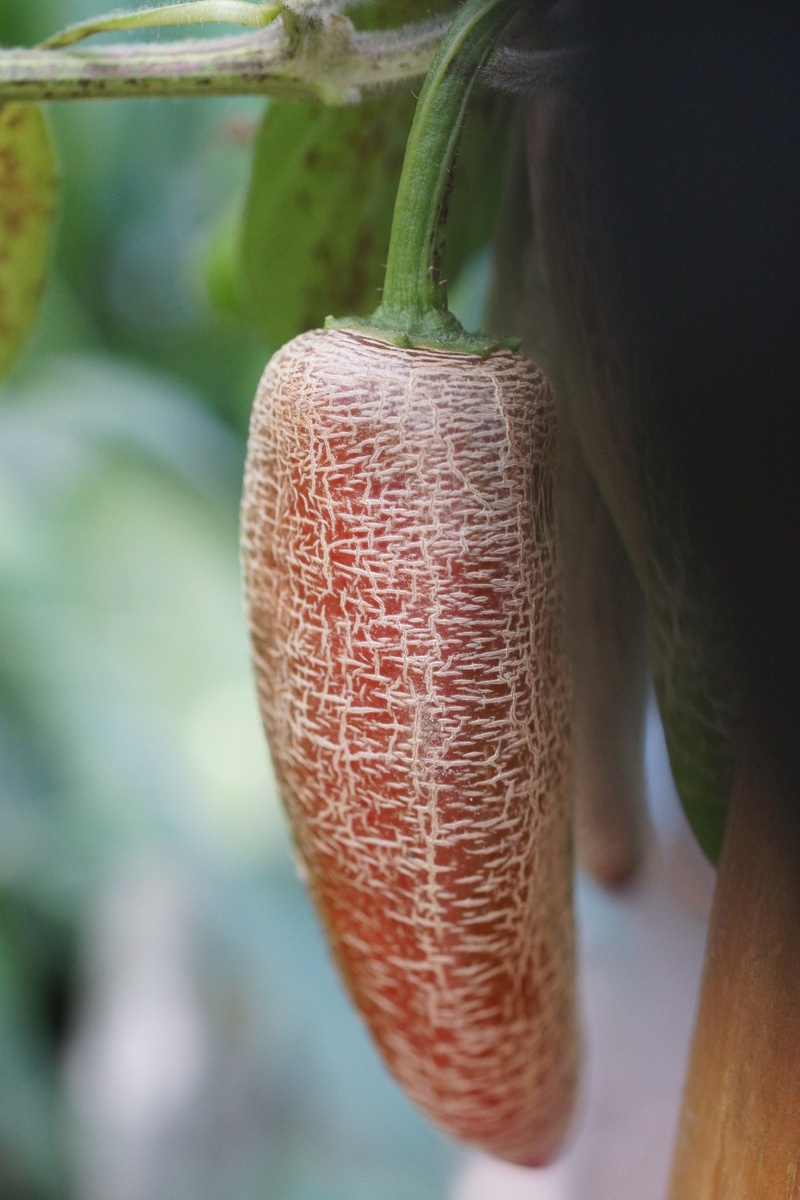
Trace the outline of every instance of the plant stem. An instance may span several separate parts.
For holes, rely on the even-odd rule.
[[[800,1193],[800,1075],[797,1058],[800,1044],[800,820],[797,798],[783,782],[756,731],[744,739],[741,765],[729,810],[712,915],[698,1017],[669,1196],[671,1200],[796,1200]]]
[[[400,346],[426,346],[489,356],[501,343],[496,339],[467,333],[447,307],[447,286],[443,275],[444,233],[456,154],[471,88],[497,37],[522,5],[523,0],[466,0],[450,25],[428,73],[420,94],[408,140],[395,204],[382,301],[370,318],[329,318],[326,327],[354,327]]]
[[[396,199],[381,310],[390,320],[392,314],[409,314],[412,320],[434,310],[447,310],[446,280],[442,276],[442,248],[439,237],[445,220],[454,162],[468,100],[475,78],[494,41],[520,5],[518,0],[468,0],[453,22],[427,76],[419,98],[408,142]]]
[[[453,14],[389,31],[359,33],[340,15],[326,13],[298,39],[297,30],[305,23],[291,13],[267,23],[272,7],[236,0],[199,0],[195,3],[173,5],[81,23],[53,36],[39,47],[0,49],[0,101],[40,102],[61,100],[215,96],[252,94],[339,104],[359,101],[365,93],[408,86],[425,77]],[[571,85],[578,78],[583,50],[575,46],[533,51],[496,51],[489,56],[480,75],[485,85],[502,91],[525,94]],[[263,27],[255,34],[168,43],[134,43],[75,50],[75,43],[102,31],[162,24],[191,24],[198,15],[211,12],[231,18],[238,12],[240,22]],[[158,19],[160,12],[175,15],[168,22]]]
[[[325,14],[299,39],[294,24],[288,30],[281,19],[256,32],[230,37],[162,43],[129,44],[77,50],[45,48],[0,50],[0,101],[45,101],[90,98],[167,97],[253,94],[336,103],[358,102],[363,92],[410,83],[425,76],[452,15],[403,27],[387,36],[386,32],[357,32],[348,19],[336,14]]]

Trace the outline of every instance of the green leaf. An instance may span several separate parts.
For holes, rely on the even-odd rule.
[[[45,278],[51,243],[57,190],[56,168],[49,132],[42,109],[34,105],[10,103],[0,106],[0,378],[5,375],[20,349],[34,320]]]
[[[318,327],[328,315],[368,316],[379,303],[397,185],[415,102],[411,95],[397,94],[369,101],[356,108],[331,108],[285,102],[269,106],[257,140],[241,245],[245,303],[270,342],[278,346],[305,329]],[[470,256],[490,239],[500,198],[511,104],[506,98],[481,93],[472,106],[458,160],[448,228],[447,273],[453,279]]]
[[[682,504],[675,499],[659,466],[653,466],[644,485],[650,573],[646,590],[651,668],[672,774],[683,808],[700,846],[713,864],[718,863],[734,776],[741,723],[742,700],[737,679],[732,640],[707,571],[690,540]]]
[[[241,230],[241,216],[237,210],[234,214],[226,213],[213,230],[203,254],[202,273],[209,298],[218,311],[229,316],[240,318],[245,314],[245,306],[242,295],[242,280],[239,265],[239,250]]]
[[[242,254],[246,295],[254,315],[270,342],[278,346],[303,330],[319,326],[329,313],[369,314],[379,302],[395,194],[415,101],[410,95],[390,95],[350,108],[332,108],[289,102],[270,104],[258,136],[243,231]]]
[[[413,21],[420,21],[434,16],[449,9],[455,10],[455,0],[373,0],[373,2],[355,6],[347,15],[351,18],[358,29],[369,30],[397,27]]]

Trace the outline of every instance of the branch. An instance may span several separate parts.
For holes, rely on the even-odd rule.
[[[212,39],[117,44],[98,49],[75,49],[72,43],[108,26],[110,18],[75,26],[35,49],[0,49],[0,101],[46,101],[102,98],[214,96],[250,94],[342,104],[359,102],[366,93],[412,85],[425,76],[453,14],[387,31],[358,32],[340,11],[321,11],[317,0],[315,17],[303,17],[290,10],[256,32]],[[520,96],[569,85],[577,80],[587,52],[580,46],[525,51],[500,49],[490,57],[481,75],[486,86]],[[263,21],[269,7],[225,0],[226,12],[245,8],[248,19]],[[209,6],[202,2],[165,8],[173,23],[176,9],[196,12]],[[115,29],[143,18],[139,12],[111,18]],[[152,24],[162,10],[144,10]],[[220,0],[215,0],[215,11],[221,11]],[[303,7],[295,0],[292,9]]]
[[[424,77],[453,14],[393,30],[368,33],[356,31],[349,19],[337,13],[326,13],[310,24],[280,18],[258,32],[215,39],[115,45],[89,50],[39,48],[0,50],[0,101],[47,101],[72,99],[257,94],[282,98],[317,99],[334,104],[358,102],[365,92],[406,85]]]

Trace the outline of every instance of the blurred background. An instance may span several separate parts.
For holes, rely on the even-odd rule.
[[[427,1126],[388,1079],[334,975],[313,914],[295,874],[258,719],[248,660],[238,569],[237,514],[249,406],[270,347],[210,302],[231,225],[244,200],[251,146],[262,101],[76,102],[49,109],[64,177],[55,266],[33,337],[1,394],[0,437],[0,1200],[496,1200],[520,1196],[565,1200],[657,1200],[663,1186],[697,983],[711,881],[678,816],[655,720],[648,751],[657,832],[646,880],[623,897],[605,897],[585,882],[579,888],[586,1015],[591,1045],[581,1127],[564,1164],[537,1175],[467,1155]],[[0,0],[0,37],[5,45],[28,45],[100,9],[97,0]]]

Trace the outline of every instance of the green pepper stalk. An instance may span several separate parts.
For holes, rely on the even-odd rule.
[[[421,91],[409,137],[395,205],[382,302],[369,320],[329,318],[326,327],[357,327],[402,347],[421,346],[488,355],[505,343],[480,335],[468,334],[447,307],[447,287],[443,273],[444,231],[455,159],[470,92],[477,75],[500,33],[522,6],[520,0],[467,0],[456,16],[442,42]]]

